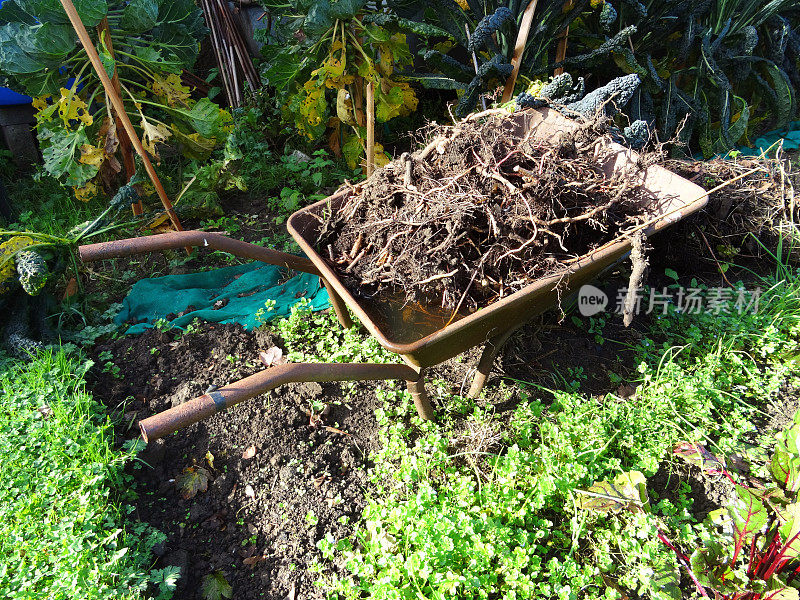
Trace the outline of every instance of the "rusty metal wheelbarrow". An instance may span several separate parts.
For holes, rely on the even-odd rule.
[[[312,247],[319,221],[315,216],[326,210],[337,210],[351,192],[345,190],[292,214],[286,226],[308,258],[288,254],[231,239],[219,233],[187,231],[81,246],[81,260],[89,261],[188,246],[202,246],[320,276],[329,293],[331,304],[342,327],[352,327],[348,307],[384,348],[398,355],[404,363],[392,364],[317,363],[277,365],[140,421],[140,430],[145,441],[157,439],[286,383],[370,380],[405,380],[421,418],[429,420],[435,415],[425,391],[425,370],[479,345],[485,345],[468,394],[474,398],[481,392],[498,351],[511,334],[537,315],[557,304],[559,298],[587,283],[630,251],[630,239],[620,238],[578,258],[562,271],[540,279],[510,295],[469,315],[440,315],[399,302],[358,300],[344,285],[328,261]],[[648,234],[657,232],[707,204],[707,194],[702,188],[658,166],[652,166],[640,175],[643,192],[642,207],[647,218],[642,229]],[[543,109],[516,115],[512,124],[519,136],[528,133],[540,139],[552,139],[576,125],[554,111]],[[615,146],[613,155],[601,165],[609,175],[637,160],[638,154],[621,146]]]

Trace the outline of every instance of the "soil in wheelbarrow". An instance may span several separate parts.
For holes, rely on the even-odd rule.
[[[460,123],[453,127],[434,127],[426,134],[426,148],[410,156],[404,155],[358,186],[353,186],[341,209],[321,215],[315,249],[330,261],[351,291],[363,297],[403,294],[404,300],[466,314],[521,289],[537,279],[563,269],[571,260],[617,237],[641,221],[641,191],[637,174],[657,158],[645,157],[608,177],[601,167],[604,160],[617,153],[607,119],[599,117],[549,141],[513,135],[508,115]]]

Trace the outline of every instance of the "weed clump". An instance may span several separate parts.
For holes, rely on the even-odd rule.
[[[614,144],[609,121],[603,115],[543,137],[538,127],[521,134],[523,114],[514,116],[490,114],[449,127],[431,127],[426,148],[412,155],[405,154],[359,186],[352,186],[343,206],[322,218],[316,248],[335,265],[351,290],[368,295],[401,289],[408,300],[468,313],[520,289],[536,279],[565,269],[571,260],[611,240],[641,221],[642,175],[648,161],[644,159],[611,172],[620,147]]]

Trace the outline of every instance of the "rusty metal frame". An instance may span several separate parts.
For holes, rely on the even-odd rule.
[[[300,363],[277,365],[140,421],[140,431],[145,442],[157,439],[209,417],[245,400],[255,397],[287,383],[377,380],[406,380],[418,408],[429,419],[433,419],[433,410],[424,391],[424,383],[420,384],[419,374],[408,366],[400,364],[322,363]]]
[[[79,246],[79,256],[83,262],[91,262],[106,259],[126,257],[143,253],[190,247],[204,247],[226,252],[237,256],[320,276],[318,269],[307,258],[259,246],[229,237],[219,232],[205,232],[197,230],[188,230],[112,241]],[[321,279],[328,292],[331,304],[341,325],[349,329],[353,324],[346,307],[341,298],[325,279]]]

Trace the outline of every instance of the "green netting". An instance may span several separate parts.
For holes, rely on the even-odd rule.
[[[115,324],[135,323],[127,329],[128,334],[141,333],[159,319],[167,319],[173,328],[183,328],[197,318],[205,321],[223,323],[239,323],[248,330],[274,318],[288,315],[295,304],[306,298],[315,311],[329,307],[328,295],[318,276],[302,273],[288,278],[286,269],[257,262],[196,273],[165,276],[141,280],[134,284],[114,320]],[[166,317],[186,312],[181,316],[170,319]]]
[[[741,146],[736,149],[743,155],[748,156],[757,156],[769,148],[777,141],[783,139],[782,150],[795,150],[800,149],[800,121],[795,121],[790,123],[782,129],[769,132],[763,136],[755,140],[755,148]]]

